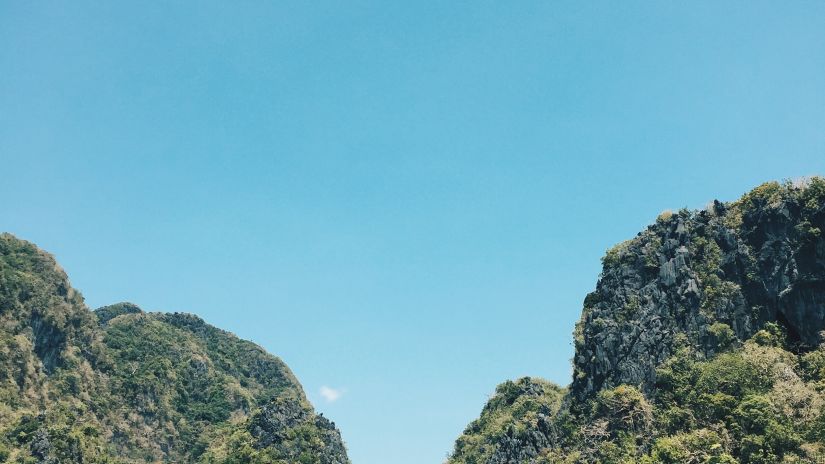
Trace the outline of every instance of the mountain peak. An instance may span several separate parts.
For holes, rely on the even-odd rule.
[[[100,324],[105,324],[117,317],[126,314],[136,314],[143,313],[142,309],[138,306],[132,303],[126,302],[122,302],[104,306],[93,311],[97,317]]]
[[[648,393],[655,384],[655,368],[675,352],[678,333],[707,357],[714,354],[718,347],[718,332],[726,326],[732,333],[735,343],[742,343],[770,322],[780,323],[800,348],[818,347],[825,324],[825,242],[825,179],[813,178],[803,184],[770,182],[757,187],[733,203],[713,202],[707,209],[662,215],[640,235],[609,249],[603,260],[603,268],[596,290],[585,298],[581,321],[575,331],[576,352],[573,393],[583,398],[603,388],[625,384],[637,385]]]
[[[476,420],[457,441],[449,464],[625,463],[634,461],[642,464],[819,462],[825,447],[825,219],[825,179],[810,178],[803,181],[762,184],[732,203],[714,201],[701,211],[665,212],[635,237],[608,250],[595,291],[585,296],[581,319],[575,329],[574,377],[569,392],[540,395],[524,380],[502,384]]]
[[[283,362],[256,345],[210,325],[195,315],[180,313],[145,313],[135,304],[122,302],[89,311],[79,293],[72,289],[66,275],[51,255],[9,234],[0,234],[0,398],[4,404],[0,415],[0,463],[12,455],[20,462],[87,462],[92,463],[185,462],[220,463],[307,462],[322,464],[345,464],[349,462],[338,430],[313,410],[295,376]],[[238,438],[275,405],[302,413],[300,424],[269,422],[265,432],[275,437],[289,437],[288,443],[258,441],[253,447]]]

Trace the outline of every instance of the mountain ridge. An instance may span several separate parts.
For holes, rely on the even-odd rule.
[[[448,464],[631,463],[741,463],[756,464],[821,462],[825,449],[825,250],[825,180],[815,177],[799,182],[767,182],[729,203],[714,201],[705,210],[665,212],[635,237],[606,251],[596,289],[584,299],[581,319],[574,331],[573,381],[567,390],[556,387],[553,395],[536,395],[530,385],[543,385],[543,380],[527,378],[501,384],[476,421],[458,438]]]
[[[766,182],[731,203],[715,201],[703,210],[665,212],[637,236],[606,251],[596,289],[584,298],[581,318],[574,331],[573,380],[568,388],[530,377],[501,383],[478,417],[457,440],[448,464],[630,464],[732,464],[815,463],[825,452],[825,182],[817,176],[800,183]],[[285,363],[259,346],[209,324],[194,314],[147,312],[127,301],[90,310],[51,255],[10,234],[0,234],[0,461],[20,464],[184,462],[207,464],[263,463],[349,464],[345,446],[336,425],[314,411],[297,379]]]
[[[314,412],[293,372],[282,361],[259,346],[210,325],[195,315],[180,313],[146,313],[133,303],[118,303],[90,311],[53,257],[30,243],[8,234],[0,234],[0,417],[0,462],[55,464],[77,462],[100,463],[179,462],[227,463],[246,462],[349,464],[341,435],[332,422]]]

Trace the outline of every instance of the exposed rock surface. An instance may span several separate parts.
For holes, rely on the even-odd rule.
[[[812,348],[822,342],[820,333],[825,327],[825,233],[825,206],[815,192],[766,183],[733,205],[716,202],[703,211],[665,214],[634,239],[623,243],[608,252],[596,290],[585,298],[582,318],[576,332],[575,373],[572,390],[579,399],[590,396],[601,389],[623,384],[637,385],[645,392],[650,392],[655,380],[655,368],[670,356],[682,338],[711,356],[718,345],[713,324],[727,324],[739,340],[747,339],[769,322],[782,322],[794,342]]]
[[[825,453],[825,193],[825,179],[814,178],[802,183],[766,183],[731,203],[714,202],[702,211],[665,212],[643,232],[607,252],[596,290],[585,297],[582,317],[575,330],[574,379],[567,392],[535,378],[501,384],[478,418],[459,436],[448,464],[734,464],[817,463]]]
[[[344,464],[348,463],[345,450],[342,444],[340,433],[332,422],[321,415],[316,415],[299,401],[283,398],[279,398],[262,407],[249,422],[248,429],[255,440],[253,447],[260,449],[270,447],[277,448],[280,456],[284,459],[293,460],[298,460],[314,445],[306,443],[294,443],[290,434],[302,427],[308,427],[319,431],[321,445],[314,449],[315,454],[320,462],[326,464]]]

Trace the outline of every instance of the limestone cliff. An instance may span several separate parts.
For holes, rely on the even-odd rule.
[[[586,296],[580,321],[575,328],[574,378],[567,393],[533,378],[502,384],[481,414],[458,439],[449,464],[632,463],[652,464],[713,463],[738,464],[817,463],[825,454],[825,182],[820,177],[800,182],[766,183],[731,204],[715,201],[700,211],[665,212],[634,238],[607,251],[595,291]],[[537,395],[533,384],[557,393]]]
[[[820,333],[825,327],[825,233],[825,203],[820,179],[807,188],[771,183],[759,187],[732,204],[714,202],[702,211],[682,211],[664,214],[638,236],[611,249],[603,259],[604,267],[595,291],[586,297],[581,321],[576,330],[575,374],[572,389],[580,400],[602,389],[622,384],[636,385],[647,393],[654,387],[656,367],[673,354],[677,342],[682,338],[709,357],[720,347],[719,332],[729,326],[738,341],[747,340],[768,322],[779,322],[785,327],[792,342],[802,348],[816,347],[822,340]]]

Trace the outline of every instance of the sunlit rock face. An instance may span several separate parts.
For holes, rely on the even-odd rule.
[[[819,462],[825,444],[825,179],[814,178],[801,183],[766,183],[732,203],[713,202],[701,211],[664,212],[643,232],[607,251],[595,291],[586,296],[581,319],[575,329],[574,379],[569,390],[532,378],[501,384],[475,421],[458,438],[448,464],[578,464],[636,462],[644,464]]]
[[[825,324],[825,210],[817,182],[809,188],[766,183],[733,204],[715,202],[702,211],[666,213],[635,238],[618,245],[605,255],[603,270],[595,291],[585,298],[582,318],[576,330],[575,374],[572,390],[577,397],[584,398],[603,388],[624,384],[636,385],[648,393],[655,382],[655,368],[671,355],[678,344],[685,341],[711,355],[718,346],[716,329],[723,323],[731,328],[737,339],[744,341],[769,322],[778,322],[785,326],[792,340],[802,346],[813,347],[820,343]]]

